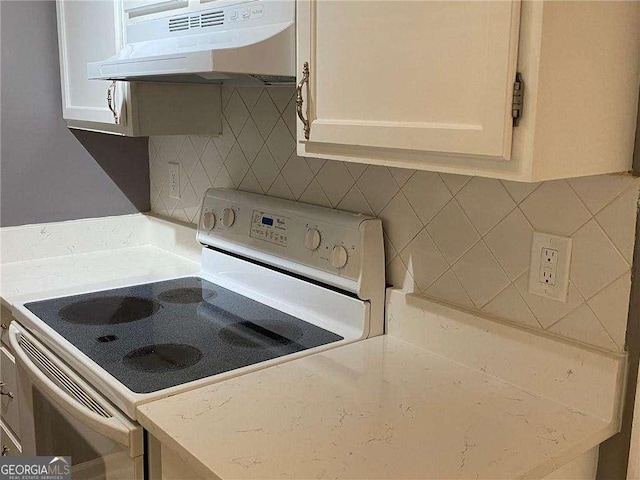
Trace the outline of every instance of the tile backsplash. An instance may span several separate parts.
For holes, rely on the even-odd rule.
[[[182,136],[152,137],[150,143],[151,209],[158,214],[197,223],[201,195],[211,186],[227,187],[380,216],[384,223],[388,282],[400,288],[530,328],[543,330],[612,351],[624,351],[638,195],[640,180],[627,175],[608,175],[530,184],[297,157],[295,150],[295,104],[292,88],[224,88],[223,93],[223,133],[220,137]],[[568,298],[566,304],[527,293],[531,238],[533,230],[574,237]],[[181,200],[168,197],[168,162],[179,162]]]

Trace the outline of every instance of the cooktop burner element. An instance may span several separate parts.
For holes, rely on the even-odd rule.
[[[24,306],[130,390],[137,393],[149,393],[251,365],[341,340],[343,337],[200,278],[189,277],[30,303]]]
[[[201,288],[177,288],[161,292],[158,296],[158,300],[169,303],[180,304],[187,304],[200,303],[204,301],[212,300],[216,295],[214,291]]]
[[[146,346],[135,350],[129,353],[124,357],[123,362],[130,367],[136,370],[151,372],[163,372],[171,370],[180,370],[195,364],[203,357],[202,352],[198,349],[188,345],[180,344],[160,344]]]
[[[94,298],[80,301],[69,304],[60,309],[59,317],[66,322],[87,325],[111,325],[132,322],[151,316],[158,311],[161,307],[158,303],[151,299],[129,296],[104,296],[106,297]]]

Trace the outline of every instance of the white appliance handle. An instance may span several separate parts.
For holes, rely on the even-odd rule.
[[[126,418],[103,401],[99,401],[99,397],[93,389],[65,366],[58,361],[42,347],[38,341],[17,326],[16,322],[11,322],[9,329],[9,341],[16,355],[21,361],[32,382],[42,389],[45,394],[70,415],[83,424],[100,434],[130,449],[133,457],[137,454],[135,444],[140,443],[135,441],[134,435],[141,435],[141,427],[135,425]],[[68,376],[86,392],[91,395],[92,400],[108,413],[112,417],[105,417],[95,412],[75,399],[52,381],[29,357],[20,343],[20,335],[37,347],[40,353],[45,355],[47,359]]]

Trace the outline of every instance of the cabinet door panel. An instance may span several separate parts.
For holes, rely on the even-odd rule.
[[[2,455],[5,456],[12,457],[21,456],[21,449],[16,439],[13,438],[8,432],[7,427],[0,421],[0,448],[2,451]]]
[[[114,116],[107,106],[107,91],[111,82],[87,79],[87,62],[101,60],[116,54],[122,42],[120,7],[120,1],[105,1],[97,0],[85,1],[57,0],[57,8],[63,106],[64,119],[111,124],[115,124]],[[116,95],[117,109],[123,108],[119,105],[124,94],[120,88]]]
[[[310,74],[307,102],[304,107],[311,120],[310,142],[487,156],[509,159],[511,146],[511,98],[515,73],[520,6],[519,1],[442,1],[372,0],[366,1],[298,0],[298,66],[301,73],[304,62],[309,62]],[[298,138],[304,142],[304,133],[299,129]]]
[[[0,347],[0,380],[3,384],[2,390],[4,394],[0,398],[0,417],[3,423],[7,425],[19,438],[21,434],[20,429],[20,423],[19,410],[20,400],[19,393],[17,386],[16,367],[14,358],[8,352],[4,347]]]

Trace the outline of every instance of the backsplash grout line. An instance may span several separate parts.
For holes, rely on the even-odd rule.
[[[586,300],[585,299],[585,303],[584,303],[596,320],[601,326],[604,331],[609,337],[612,342],[617,348],[622,350],[623,346],[618,345],[614,338],[611,335],[607,330],[593,310]]]

